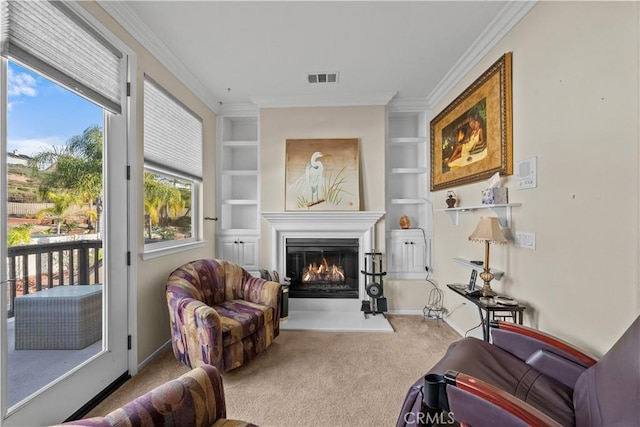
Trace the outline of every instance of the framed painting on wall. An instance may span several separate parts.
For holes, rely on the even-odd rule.
[[[285,211],[359,211],[359,139],[286,139],[285,186]]]
[[[512,175],[512,93],[511,70],[511,52],[507,52],[430,122],[431,146],[431,192],[486,179],[498,172],[502,175]]]

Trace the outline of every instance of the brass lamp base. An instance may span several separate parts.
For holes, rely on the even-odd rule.
[[[481,290],[481,295],[484,297],[494,296],[498,294],[491,289],[490,283],[492,279],[493,281],[494,275],[486,268],[484,269],[486,270],[481,273],[480,272],[480,277],[484,282],[484,284]]]

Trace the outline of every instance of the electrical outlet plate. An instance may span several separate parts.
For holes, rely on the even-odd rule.
[[[534,232],[515,232],[515,246],[535,250],[536,243],[535,242],[536,238]]]

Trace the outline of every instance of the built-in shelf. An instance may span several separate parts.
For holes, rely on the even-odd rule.
[[[429,201],[429,113],[427,102],[409,106],[387,105],[387,119],[385,159],[386,253],[386,270],[392,279],[423,279],[425,274],[425,266],[431,267],[431,255],[430,246],[432,219]],[[396,229],[404,216],[408,217],[411,225],[416,229],[404,230]]]
[[[427,203],[427,199],[417,198],[400,198],[398,199],[393,199],[392,198],[391,203],[395,205],[406,204],[423,204]]]
[[[393,168],[390,173],[399,174],[420,174],[429,172],[428,168],[417,167],[415,168]]]
[[[415,144],[419,143],[428,142],[428,138],[426,137],[417,136],[413,137],[395,137],[389,138],[389,142],[392,144]]]
[[[221,172],[222,175],[229,176],[257,176],[258,172],[254,170],[225,170]]]
[[[468,260],[461,258],[457,258],[453,258],[454,262],[464,267],[470,268],[478,271],[479,272],[484,272],[484,266],[475,264]],[[504,273],[503,271],[494,268],[490,268],[491,273],[494,274],[494,280],[500,280]]]
[[[259,121],[258,112],[252,109],[234,114],[218,116],[217,127],[217,195],[218,217],[216,239],[216,255],[240,265],[254,275],[258,274],[260,263],[260,222],[259,211],[260,203],[259,158]]]
[[[257,200],[247,199],[226,199],[222,201],[221,200],[221,204],[226,205],[257,205],[258,201]]]
[[[259,132],[259,122],[257,112],[247,111],[237,115],[219,116],[217,134],[218,140],[216,156],[216,164],[218,172],[217,189],[218,223],[218,231],[220,236],[234,237],[239,231],[245,231],[249,230],[259,237],[259,219],[258,212],[260,201]],[[217,248],[224,254],[223,247]]]
[[[247,147],[254,147],[258,145],[257,141],[255,140],[224,140],[226,141],[222,141],[222,145],[225,146],[229,146],[234,148]]]
[[[449,217],[453,225],[457,226],[459,223],[459,212],[473,211],[481,209],[491,209],[496,215],[501,226],[507,228],[511,228],[511,208],[522,206],[522,203],[508,203],[506,204],[478,205],[474,206],[457,207],[435,210],[439,212],[445,212]]]

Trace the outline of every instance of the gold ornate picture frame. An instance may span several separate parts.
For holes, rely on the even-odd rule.
[[[431,192],[487,179],[498,171],[502,175],[511,175],[513,166],[512,151],[512,109],[511,52],[506,53],[488,69],[461,94],[430,122],[431,150]]]

